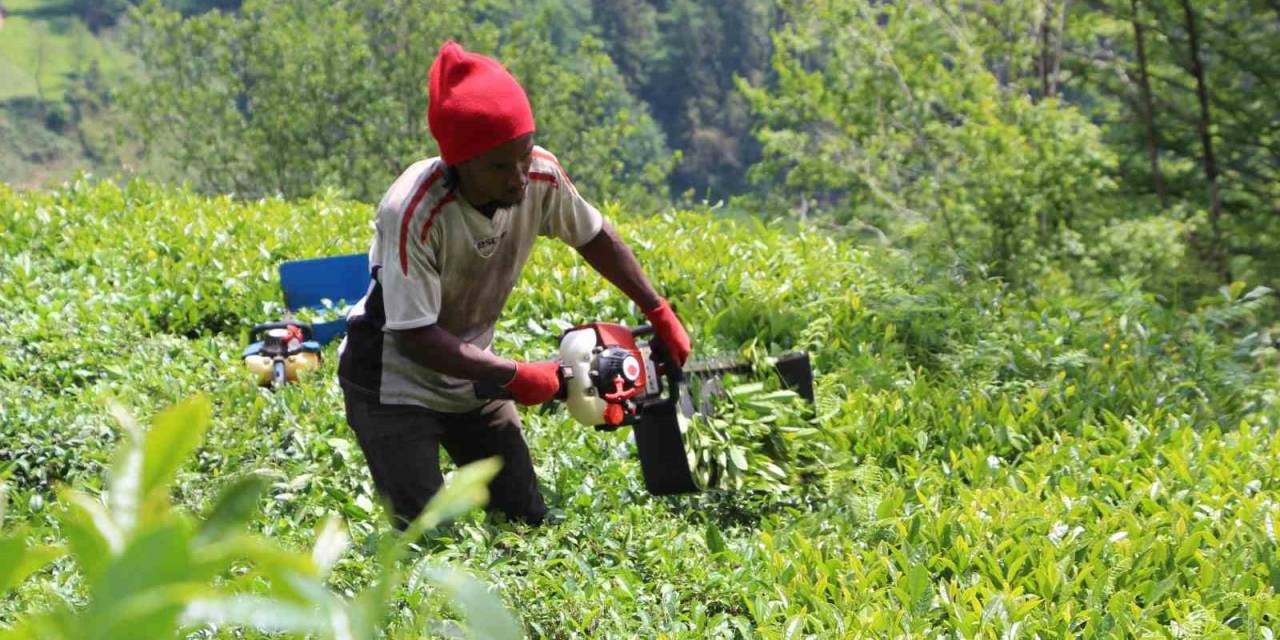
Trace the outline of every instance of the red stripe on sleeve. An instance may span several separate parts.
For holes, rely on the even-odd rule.
[[[576,190],[576,187],[562,167],[555,156],[548,152],[541,150],[534,150],[533,154],[537,157],[542,158],[551,162],[555,165],[560,174],[567,183]]]
[[[443,175],[443,170],[437,168],[420,186],[411,199],[402,217],[399,240],[399,250],[402,272],[407,278],[408,272],[407,240],[410,224],[417,208],[430,189]]]
[[[432,208],[427,221],[424,226],[420,235],[420,241],[426,242],[428,237],[429,232],[437,216],[444,206],[453,201],[456,196],[456,191],[450,191],[438,202]]]
[[[530,180],[540,181],[549,183],[558,188],[559,182],[553,174],[542,172],[535,172],[531,171],[528,175]]]

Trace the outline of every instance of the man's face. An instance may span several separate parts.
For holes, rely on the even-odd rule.
[[[476,208],[491,205],[503,207],[513,206],[522,202],[527,189],[529,172],[532,164],[533,134],[528,134],[493,149],[457,166],[461,183],[462,195]]]

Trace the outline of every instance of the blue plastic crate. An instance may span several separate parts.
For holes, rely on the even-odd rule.
[[[280,280],[286,307],[291,310],[326,308],[323,301],[327,299],[337,308],[355,303],[366,294],[371,280],[367,254],[352,254],[340,256],[299,260],[282,263],[279,268]],[[312,325],[314,340],[323,345],[345,334],[345,317],[331,321]]]

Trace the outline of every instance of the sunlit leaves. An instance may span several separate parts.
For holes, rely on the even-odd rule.
[[[560,411],[523,413],[525,434],[555,524],[535,529],[470,512],[484,500],[494,463],[449,472],[454,482],[419,520],[423,535],[401,539],[384,522],[358,441],[345,425],[333,357],[314,380],[270,394],[238,378],[239,327],[279,299],[273,262],[300,252],[356,251],[289,225],[298,216],[315,216],[327,230],[367,226],[362,213],[330,201],[236,203],[147,186],[83,182],[58,192],[20,195],[2,190],[0,272],[14,312],[0,337],[2,474],[11,488],[4,538],[28,549],[62,545],[71,555],[27,570],[0,610],[15,635],[75,636],[81,616],[106,630],[126,620],[175,620],[190,635],[256,638],[268,632],[415,638],[513,629],[494,607],[501,602],[530,636],[657,637],[1169,636],[1194,632],[1265,635],[1280,614],[1280,533],[1277,357],[1269,318],[1275,294],[1241,283],[1204,299],[1192,313],[1172,309],[1127,279],[1080,286],[1050,273],[1030,293],[966,270],[924,270],[907,255],[859,249],[811,230],[733,223],[701,211],[640,218],[616,207],[605,208],[684,320],[699,352],[750,361],[802,347],[814,357],[816,404],[799,401],[763,373],[726,380],[714,413],[687,424],[695,456],[720,466],[716,492],[660,499],[646,493],[626,429],[609,435],[580,427]],[[591,318],[635,323],[638,311],[561,245],[537,244],[499,328],[495,352],[515,356],[547,354],[562,328]],[[90,608],[109,581],[120,614]],[[210,411],[165,408],[201,392]],[[126,560],[157,575],[145,580],[119,568]],[[109,415],[110,398],[139,418]],[[72,211],[85,227],[53,224]],[[176,425],[198,430],[207,417],[202,444]],[[142,551],[187,573],[169,574]],[[204,293],[225,276],[221,297]],[[470,572],[484,588],[448,572]]]

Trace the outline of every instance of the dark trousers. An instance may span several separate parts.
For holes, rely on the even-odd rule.
[[[441,487],[443,480],[439,462],[439,446],[443,445],[457,466],[494,455],[502,457],[502,468],[489,485],[490,499],[488,510],[504,512],[509,518],[536,524],[541,524],[548,512],[538,486],[528,447],[521,432],[520,416],[511,401],[492,401],[475,411],[464,413],[442,413],[411,405],[386,405],[369,393],[343,386],[346,416],[363,451],[377,490],[389,503],[394,513],[393,523],[401,529],[418,516],[429,500]]]

